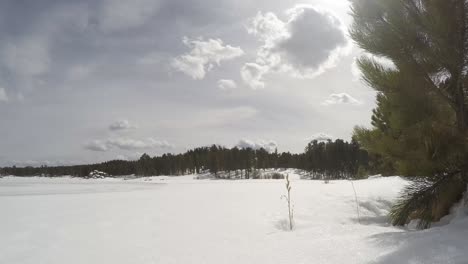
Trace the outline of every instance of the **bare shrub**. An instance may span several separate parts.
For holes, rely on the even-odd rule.
[[[291,183],[289,178],[289,174],[286,174],[286,184],[287,196],[282,196],[286,199],[288,207],[289,224],[289,228],[292,232],[294,226],[294,222],[293,209],[291,202]]]

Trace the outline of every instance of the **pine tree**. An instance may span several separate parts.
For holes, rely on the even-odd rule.
[[[467,29],[468,4],[462,0],[353,0],[352,11],[354,22],[350,34],[359,46],[374,57],[364,56],[358,62],[364,81],[378,92],[377,105],[372,118],[373,129],[356,128],[355,135],[359,142],[371,153],[382,157],[381,166],[407,176],[425,176],[422,181],[420,177],[408,188],[392,211],[391,216],[394,224],[403,225],[411,218],[421,218],[420,227],[424,228],[429,226],[431,221],[439,220],[459,198],[465,188],[451,188],[455,186],[466,186],[467,179],[468,83],[468,33]],[[383,58],[392,63],[383,63],[375,57]]]

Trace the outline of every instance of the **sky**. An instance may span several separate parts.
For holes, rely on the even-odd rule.
[[[2,0],[0,8],[0,166],[50,165],[90,163],[114,159],[135,159],[144,154],[179,153],[194,147],[218,144],[228,147],[276,148],[280,151],[302,152],[311,139],[342,138],[350,141],[354,125],[370,126],[371,111],[375,106],[375,93],[361,81],[355,59],[363,54],[349,38],[348,30],[352,23],[348,0],[279,1],[275,0],[121,0]]]

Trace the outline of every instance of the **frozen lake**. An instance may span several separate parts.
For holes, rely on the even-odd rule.
[[[466,217],[456,223],[420,232],[410,231],[390,226],[386,217],[391,202],[407,182],[398,177],[369,179],[354,182],[360,206],[360,223],[358,222],[353,189],[349,181],[336,181],[325,184],[321,181],[300,180],[291,172],[293,178],[292,191],[296,226],[294,231],[287,231],[287,212],[286,201],[280,197],[285,194],[284,180],[194,180],[193,176],[173,177],[153,177],[125,181],[121,179],[29,178],[7,177],[0,179],[0,263],[56,264],[69,263],[185,263],[370,263],[417,263],[466,263],[467,245],[456,240],[468,238]],[[411,240],[411,246],[405,246]]]

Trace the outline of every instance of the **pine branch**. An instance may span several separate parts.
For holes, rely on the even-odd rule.
[[[441,176],[437,180],[432,181],[427,178],[420,178],[416,179],[408,186],[404,189],[398,201],[391,209],[390,216],[393,225],[406,225],[410,219],[419,219],[418,228],[423,229],[430,227],[431,223],[438,220],[448,212],[453,203],[457,201],[465,189],[460,182],[460,171],[454,171],[454,172]]]

